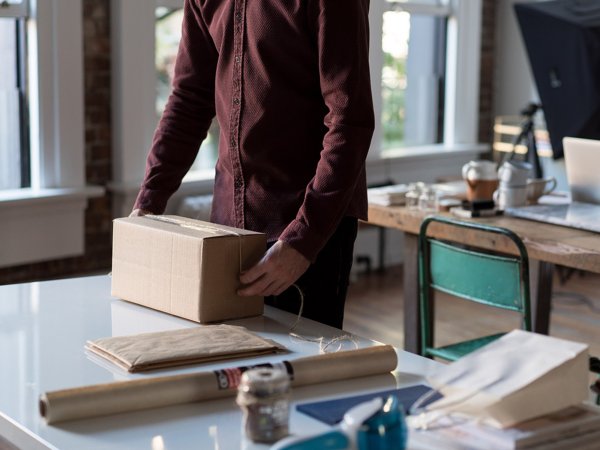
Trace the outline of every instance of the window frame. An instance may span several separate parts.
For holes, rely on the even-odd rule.
[[[5,267],[84,254],[84,214],[88,198],[104,195],[104,188],[85,185],[85,165],[83,62],[83,17],[82,0],[24,0],[19,4],[8,6],[12,13],[27,8],[29,19],[27,23],[28,85],[31,170],[31,187],[0,191],[0,214],[4,218],[0,223],[0,234],[3,238],[3,250],[0,254],[0,267]]]
[[[29,187],[31,182],[29,132],[29,118],[27,100],[27,80],[28,76],[27,69],[27,48],[26,31],[29,11],[27,0],[24,0],[19,3],[9,3],[8,5],[0,7],[0,19],[15,19],[15,24],[17,55],[17,59],[16,63],[18,67],[16,81],[19,92],[18,106],[19,128],[19,138],[21,147],[20,156],[20,188],[25,187]]]
[[[440,152],[461,148],[468,144],[480,149],[478,142],[479,84],[482,0],[440,0],[434,4],[410,0],[377,0],[371,2],[370,17],[371,37],[371,73],[373,97],[376,114],[376,129],[371,150],[369,154],[369,160],[407,157],[418,152],[420,148],[429,151],[439,148]],[[386,156],[382,155],[381,134],[381,113],[382,109],[381,90],[381,76],[383,65],[383,54],[380,43],[383,30],[383,14],[388,11],[403,11],[412,14],[427,15],[447,18],[445,87],[443,100],[444,108],[442,144],[405,147],[386,151]]]

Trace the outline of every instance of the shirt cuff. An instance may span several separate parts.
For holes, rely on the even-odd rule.
[[[138,194],[134,205],[134,209],[141,209],[149,211],[155,214],[162,214],[166,208],[167,202],[170,196],[169,194],[162,191],[155,190],[144,188],[142,188]]]
[[[279,237],[279,239],[292,247],[303,255],[312,263],[314,263],[319,253],[326,243],[327,239],[311,230],[304,224],[297,220],[295,220],[289,224]]]

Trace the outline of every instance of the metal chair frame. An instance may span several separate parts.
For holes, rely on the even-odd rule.
[[[528,253],[523,243],[513,231],[504,228],[473,222],[468,222],[441,216],[430,216],[425,218],[420,228],[418,257],[421,318],[422,355],[429,357],[438,357],[452,361],[502,336],[504,333],[491,335],[442,347],[434,347],[433,295],[432,290],[443,291],[468,300],[518,312],[522,315],[522,329],[532,331]],[[513,286],[518,295],[514,306],[495,302],[493,298],[486,298],[475,290],[470,292],[467,267],[453,267],[452,271],[465,277],[450,288],[444,285],[443,275],[438,278],[443,279],[437,287],[431,275],[431,253],[432,245],[439,257],[455,258],[459,261],[467,261],[471,258],[476,259],[478,267],[487,264],[491,270],[502,268],[510,269],[512,274],[518,268],[518,285]],[[444,241],[427,236],[428,226],[433,223],[439,223],[449,226],[486,232],[507,237],[515,245],[518,252],[517,256],[485,250],[474,246],[466,246],[453,242]]]

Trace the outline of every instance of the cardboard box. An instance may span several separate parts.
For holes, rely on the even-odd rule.
[[[263,234],[176,216],[146,216],[114,219],[113,226],[112,296],[201,323],[214,322],[263,314],[263,297],[240,297],[235,293],[239,286],[240,268],[248,269],[263,256],[266,248],[266,238]]]

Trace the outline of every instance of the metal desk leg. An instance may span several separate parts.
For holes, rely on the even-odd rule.
[[[542,334],[548,334],[550,322],[553,275],[554,271],[554,264],[542,261],[537,261],[537,264],[532,264],[532,293],[531,297],[532,301],[532,321],[533,331]],[[534,269],[537,265],[537,270]]]
[[[418,278],[418,238],[415,234],[405,233],[404,238],[403,284],[404,304],[404,349],[410,352],[416,353],[420,353],[421,348],[420,323],[419,297]]]

